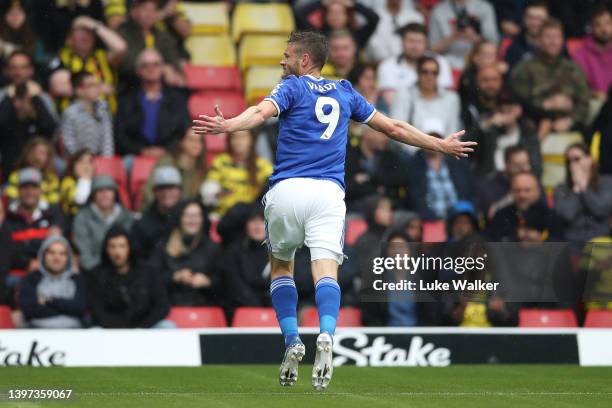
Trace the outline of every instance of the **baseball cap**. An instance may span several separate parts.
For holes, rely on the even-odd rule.
[[[153,175],[153,187],[174,186],[182,186],[182,178],[177,168],[173,166],[161,166],[156,168]]]
[[[37,169],[32,167],[27,167],[20,170],[18,174],[18,183],[19,187],[26,185],[35,185],[39,186],[42,182],[42,176],[41,172]]]
[[[95,176],[92,182],[91,192],[93,193],[99,190],[107,188],[117,190],[117,185],[115,181],[111,176],[105,175],[98,175],[100,176]]]

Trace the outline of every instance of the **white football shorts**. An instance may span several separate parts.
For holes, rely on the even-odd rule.
[[[280,260],[289,261],[293,260],[296,250],[304,245],[309,247],[312,261],[319,259],[333,259],[342,265],[346,206],[344,200],[345,193],[334,181],[308,178],[289,178],[281,181],[274,185],[265,195],[262,202],[265,208],[266,231],[268,248],[274,257]]]

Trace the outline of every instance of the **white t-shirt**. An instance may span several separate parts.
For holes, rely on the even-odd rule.
[[[397,90],[403,87],[409,88],[417,82],[417,76],[416,69],[409,65],[404,58],[394,57],[385,60],[378,66],[377,76],[378,86],[381,91],[390,90]],[[434,55],[439,64],[440,70],[438,77],[438,85],[441,89],[448,88],[452,88],[454,83],[450,65],[445,58],[439,55]]]

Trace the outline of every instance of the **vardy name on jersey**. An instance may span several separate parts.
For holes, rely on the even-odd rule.
[[[274,103],[279,114],[279,131],[274,172],[270,179],[270,186],[284,179],[300,177],[331,180],[344,189],[344,170],[348,130],[350,119],[366,124],[374,115],[377,110],[345,80],[335,81],[308,75],[298,77],[291,75],[282,80],[265,99]]]

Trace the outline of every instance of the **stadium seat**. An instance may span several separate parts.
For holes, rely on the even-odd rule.
[[[121,202],[124,207],[130,209],[132,208],[128,193],[127,192],[127,177],[123,161],[120,157],[116,156],[108,157],[110,156],[96,156],[94,160],[95,172],[96,175],[105,175],[113,177],[118,186],[119,196]]]
[[[499,46],[499,51],[498,55],[500,60],[503,61],[505,58],[506,53],[511,44],[512,44],[513,38],[509,37],[504,37],[506,38],[503,38]]]
[[[338,327],[362,327],[362,318],[361,309],[350,307],[340,308],[337,324]],[[319,327],[319,321],[317,309],[314,307],[308,307],[303,310],[301,326],[306,327]]]
[[[278,327],[276,316],[273,308],[249,307],[238,307],[235,311],[232,323],[232,327]]]
[[[240,41],[241,37],[246,34],[276,34],[284,36],[286,41],[287,35],[295,29],[294,17],[290,6],[286,4],[270,3],[272,4],[262,4],[240,3],[234,9],[232,20],[232,38],[236,43]]]
[[[227,327],[227,321],[223,309],[219,307],[172,307],[168,316],[167,319],[172,321],[176,324],[178,328],[194,328],[217,327]]]
[[[11,311],[10,307],[6,306],[0,305],[0,329],[11,329],[15,328],[15,326],[11,315]]]
[[[345,237],[345,243],[350,246],[354,245],[359,237],[368,230],[367,222],[363,219],[358,218],[348,221],[346,226]]]
[[[462,70],[460,69],[452,69],[453,85],[452,89],[457,90],[459,89],[460,81],[462,73]]]
[[[209,238],[215,243],[220,244],[222,240],[221,237],[218,232],[218,227],[219,221],[218,219],[216,220],[211,220],[210,223]]]
[[[423,223],[423,242],[428,242],[432,243],[439,242],[445,242],[447,238],[446,235],[446,225],[444,221],[429,221]]]
[[[150,157],[142,156],[138,156],[134,158],[130,175],[130,192],[134,210],[140,210],[144,188],[156,164],[157,159]]]
[[[216,135],[210,134],[204,134],[204,142],[206,147],[206,151],[212,153],[218,153],[225,152],[227,148],[227,134],[220,134]]]
[[[612,328],[612,310],[591,310],[587,312],[586,318],[584,323],[584,327],[591,328]]]
[[[567,50],[571,57],[573,57],[576,52],[577,51],[583,46],[584,40],[585,39],[579,38],[569,38],[566,42],[566,46]]]
[[[276,67],[268,66],[252,66],[247,71],[245,82],[245,93],[248,104],[253,104],[257,103],[266,96],[269,95],[271,90],[280,82],[282,74],[282,69],[280,66]]]
[[[236,55],[234,45],[228,35],[208,35],[206,36],[191,36],[185,41],[185,46],[191,56],[191,63],[195,65],[218,66],[236,66]]]
[[[239,115],[246,107],[246,103],[242,94],[240,93],[217,93],[215,94],[196,94],[191,96],[188,103],[189,108],[192,118],[196,119],[200,114],[215,115],[214,106],[218,104],[226,119]]]
[[[535,309],[521,309],[519,312],[519,327],[577,327],[577,321],[574,312],[571,310],[557,310]]]
[[[242,92],[242,82],[239,69],[235,67],[203,66],[187,64],[183,67],[186,79],[187,87],[195,91],[202,92]]]
[[[229,19],[228,12],[225,2],[221,2],[203,4],[201,3],[187,2],[183,1],[180,5],[184,14],[189,18],[192,26],[192,35],[215,34],[228,33],[229,29]]]
[[[241,40],[239,50],[239,67],[243,72],[251,66],[258,65],[265,65],[278,67],[286,46],[286,37],[270,35],[247,35]]]

